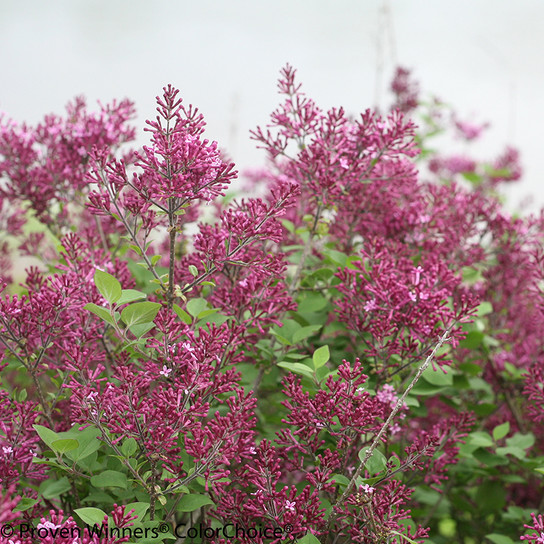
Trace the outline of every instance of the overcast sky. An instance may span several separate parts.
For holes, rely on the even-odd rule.
[[[510,143],[520,148],[525,169],[524,183],[515,189],[514,200],[531,193],[539,205],[544,205],[544,167],[541,159],[544,100],[544,2],[540,0],[389,0],[216,0],[141,0],[0,0],[0,110],[18,121],[37,122],[46,112],[62,113],[65,103],[76,95],[84,94],[90,103],[128,97],[136,101],[140,124],[154,113],[154,98],[168,82],[179,87],[186,103],[194,103],[206,115],[208,135],[228,151],[240,169],[261,165],[265,157],[249,139],[248,130],[265,123],[277,102],[276,81],[279,70],[287,61],[296,67],[306,92],[324,108],[341,105],[354,114],[378,103],[387,104],[387,85],[396,62],[413,69],[423,89],[454,105],[462,117],[492,123],[477,151],[490,159]],[[141,132],[140,143],[146,142]]]

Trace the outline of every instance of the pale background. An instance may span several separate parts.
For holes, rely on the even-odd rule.
[[[324,108],[341,105],[354,114],[376,104],[388,104],[387,87],[395,62],[413,69],[423,88],[455,106],[463,118],[493,123],[477,150],[482,158],[492,158],[509,143],[521,148],[525,180],[510,191],[514,204],[533,194],[532,209],[544,204],[544,167],[541,158],[544,99],[544,1],[540,0],[255,0],[48,0],[0,0],[0,109],[18,121],[37,122],[46,112],[62,113],[66,101],[83,93],[91,103],[127,97],[137,102],[140,128],[144,119],[154,115],[154,98],[168,82],[180,88],[186,102],[196,104],[208,119],[208,135],[228,151],[240,170],[262,164],[265,156],[255,148],[247,133],[258,124],[265,124],[278,99],[275,86],[279,70],[287,61],[295,66],[308,94]],[[145,143],[145,135],[140,131],[139,143]]]

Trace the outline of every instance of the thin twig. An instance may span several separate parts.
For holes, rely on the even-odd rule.
[[[374,451],[379,444],[386,431],[396,415],[404,404],[407,396],[418,381],[423,373],[428,367],[434,358],[437,352],[448,339],[451,328],[450,326],[441,337],[431,353],[419,368],[410,384],[407,387],[403,394],[399,397],[395,406],[391,413],[374,439],[371,445],[367,450],[357,469],[341,497],[334,505],[325,533],[322,538],[322,542],[326,542],[331,527],[336,519],[338,508],[342,506],[348,497],[355,485],[357,480],[361,475],[367,462],[368,462]]]

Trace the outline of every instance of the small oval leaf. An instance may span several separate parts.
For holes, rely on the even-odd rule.
[[[506,422],[497,426],[493,429],[493,439],[497,441],[505,437],[508,433],[510,429],[510,422]]]
[[[140,291],[132,289],[127,289],[122,291],[121,297],[117,300],[117,304],[120,305],[136,301],[137,300],[145,299],[147,295]]]
[[[326,345],[316,349],[312,357],[314,368],[317,369],[324,365],[329,361],[330,357],[330,353],[328,345]]]
[[[188,301],[186,307],[188,312],[191,316],[196,317],[204,310],[207,308],[207,301],[202,298],[196,298]]]
[[[97,305],[93,303],[88,303],[83,308],[87,310],[96,315],[111,325],[114,325],[114,321],[109,311],[105,308]]]
[[[97,269],[94,276],[94,282],[97,288],[102,295],[108,302],[113,304],[119,300],[122,294],[122,288],[120,282],[113,276],[107,273]]]
[[[73,510],[80,518],[84,523],[90,526],[101,525],[105,518],[107,518],[107,514],[99,508],[89,507],[81,508]]]
[[[156,316],[161,306],[159,303],[156,303],[147,301],[145,302],[137,302],[125,307],[121,313],[121,320],[129,327],[139,324],[152,322]]]
[[[52,442],[51,446],[53,450],[62,454],[77,449],[79,445],[78,441],[73,439],[59,439],[61,440],[56,440]]]
[[[178,505],[177,510],[181,512],[192,512],[204,506],[213,504],[213,502],[207,495],[199,494],[189,494],[182,497]]]
[[[91,484],[96,487],[119,487],[127,490],[127,478],[125,474],[117,471],[107,470],[99,474],[91,477]]]

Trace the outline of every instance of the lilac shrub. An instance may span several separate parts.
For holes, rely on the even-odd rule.
[[[283,101],[266,126],[251,133],[268,158],[267,167],[249,178],[264,196],[232,200],[224,195],[237,173],[216,144],[204,138],[205,118],[169,85],[157,99],[157,118],[146,123],[151,142],[140,151],[131,150],[133,105],[125,100],[90,114],[81,98],[68,107],[66,119],[51,116],[35,128],[2,119],[0,126],[1,238],[0,363],[0,521],[14,533],[1,532],[0,543],[170,541],[229,543],[298,541],[302,544],[424,542],[512,542],[532,515],[538,531],[544,467],[543,405],[542,217],[512,218],[503,209],[496,193],[500,184],[521,178],[517,152],[510,149],[490,163],[428,152],[426,146],[444,118],[436,101],[416,127],[422,105],[409,71],[400,68],[393,83],[395,105],[384,115],[368,110],[355,119],[340,108],[323,111],[303,93],[290,66],[281,71],[279,91]],[[17,254],[37,258],[18,286],[13,281]],[[451,116],[450,127],[471,142],[483,131]],[[418,161],[427,163],[430,180],[418,173]]]

